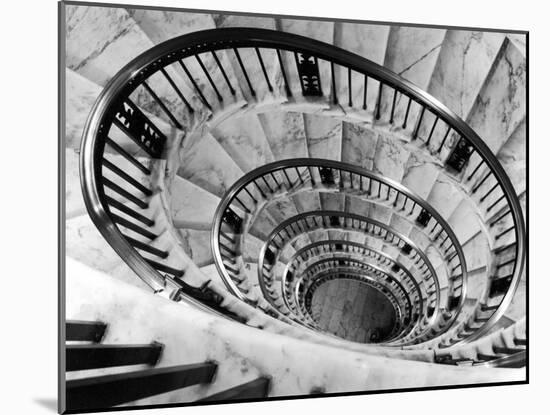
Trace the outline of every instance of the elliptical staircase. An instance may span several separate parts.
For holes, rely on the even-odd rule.
[[[188,316],[189,330],[207,330],[200,319],[192,322],[191,313],[207,314],[209,319],[233,328],[211,342],[240,344],[237,335],[253,336],[259,348],[318,346],[320,355],[332,357],[308,374],[312,380],[301,387],[264,367],[249,380],[255,387],[187,396],[183,399],[238,399],[351,390],[331,381],[319,382],[320,373],[331,376],[331,362],[348,364],[360,354],[379,379],[356,390],[420,386],[404,375],[414,367],[425,372],[425,385],[454,384],[521,379],[525,364],[525,228],[523,214],[525,198],[525,86],[525,59],[520,35],[261,18],[66,5],[68,82],[67,181],[68,255],[177,303]],[[363,298],[377,298],[387,317],[367,329],[356,310],[351,313],[335,306],[335,297],[347,299],[352,309]],[[275,353],[263,357],[298,373],[283,355]],[[81,48],[88,29],[98,38],[86,55]],[[78,195],[77,156],[85,210]],[[89,222],[87,215],[116,254],[111,253]],[[375,360],[381,356],[392,359],[392,370]],[[237,354],[249,360],[254,353],[241,346]],[[239,371],[232,366],[233,384],[238,385]],[[125,399],[126,404],[151,395]],[[82,136],[79,156],[69,149],[78,147]],[[355,382],[362,365],[351,376]]]

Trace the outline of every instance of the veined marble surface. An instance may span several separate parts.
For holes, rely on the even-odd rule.
[[[171,214],[174,225],[179,228],[182,227],[203,230],[207,230],[211,228],[213,218],[217,207],[219,203],[219,198],[209,192],[179,176],[175,176],[169,189],[171,209]]]
[[[210,245],[210,230],[179,229],[179,241],[185,252],[197,266],[202,267],[215,263],[214,262],[213,256]]]
[[[390,27],[386,25],[361,24],[353,23],[335,22],[334,35],[334,45],[357,54],[374,62],[382,65],[384,60]],[[346,109],[349,102],[349,90],[348,73],[347,69],[339,66],[335,66],[335,75],[338,98],[342,106]],[[351,76],[351,81],[352,103],[354,108],[360,108],[363,104],[364,75],[352,71]],[[369,78],[367,85],[367,111],[373,111],[378,93],[378,85]]]
[[[427,199],[428,203],[432,205],[444,219],[447,219],[454,211],[462,199],[463,197],[461,193],[453,182],[442,173],[440,173],[437,178]]]
[[[280,160],[289,158],[308,157],[307,144],[303,117],[301,113],[275,111],[264,113],[258,115],[264,131],[266,138],[270,145],[271,150],[275,159]]]
[[[426,90],[442,45],[446,30],[399,26],[393,26],[390,30],[387,43],[386,54],[384,60],[384,66],[413,83],[422,89]],[[394,128],[400,128],[405,114],[408,100],[401,95],[396,98],[396,106],[394,116],[396,123]],[[388,120],[393,98],[393,92],[388,88],[384,88],[381,102],[381,107],[386,121]],[[412,105],[410,109],[408,120],[408,130],[413,128],[419,112],[418,106]]]
[[[101,91],[101,87],[70,69],[66,67],[65,72],[66,76],[65,107],[66,111],[65,116],[65,143],[66,147],[79,150],[82,137],[84,125],[94,103]]]
[[[428,196],[436,180],[439,173],[439,169],[437,165],[430,160],[421,153],[411,152],[407,161],[404,167],[404,171],[401,183],[406,187],[414,192],[423,199],[427,199]]]
[[[510,137],[504,144],[496,155],[511,181],[518,195],[525,191],[527,183],[526,176],[527,163],[526,160],[527,147],[526,136],[526,119],[524,118],[523,120],[517,127]]]
[[[374,165],[374,160],[378,138],[378,134],[372,130],[360,126],[352,123],[344,122],[342,132],[342,161],[348,163],[360,166],[371,171]]]
[[[238,117],[231,117],[217,125],[211,132],[216,139],[240,168],[244,173],[275,160],[261,124],[258,118],[255,114],[245,114],[244,116]]]
[[[150,48],[153,44],[128,13],[125,9],[110,7],[66,5],[66,12],[67,19],[66,23],[67,39],[66,37],[67,66],[100,85],[103,85],[122,67],[140,53]]]
[[[303,113],[305,132],[307,139],[309,157],[335,160],[340,161],[341,157],[342,139],[342,124],[339,120],[329,117],[312,114]]]
[[[466,117],[494,61],[500,47],[505,37],[503,33],[453,30],[448,30],[443,42],[439,56],[427,91],[441,101],[460,117]]]
[[[197,139],[193,140],[185,141],[180,153],[181,163],[178,171],[178,175],[197,185],[215,195],[221,197],[231,186],[236,181],[243,175],[242,171],[214,138],[208,132],[201,136],[198,132]]]
[[[309,393],[313,388],[321,388],[329,392],[369,390],[402,387],[414,387],[444,384],[486,382],[523,379],[524,370],[500,369],[489,373],[483,369],[448,367],[367,355],[336,347],[320,345],[252,328],[210,315],[185,304],[178,304],[142,291],[72,262],[67,263],[67,318],[105,321],[109,326],[105,343],[148,343],[155,340],[166,345],[158,367],[215,360],[219,365],[216,381],[212,385],[187,388],[141,400],[135,403],[146,404],[192,401],[247,381],[260,375],[272,375],[271,396],[278,396]]]
[[[397,181],[400,182],[403,176],[405,164],[409,158],[410,154],[403,146],[396,142],[395,138],[380,134],[377,143],[375,153],[373,170],[378,173],[384,176]]]
[[[495,154],[523,120],[526,112],[526,59],[514,44],[507,40],[503,44],[493,68],[476,99],[471,111],[466,121],[479,135]]]

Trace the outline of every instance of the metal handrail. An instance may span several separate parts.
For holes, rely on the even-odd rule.
[[[371,248],[367,245],[345,240],[333,240],[329,241],[320,241],[307,245],[296,252],[289,260],[285,268],[281,281],[282,291],[286,285],[287,277],[290,268],[296,269],[295,263],[304,253],[308,251],[324,245],[334,245],[351,246],[372,252],[376,255],[389,261],[405,274],[408,281],[410,281],[417,294],[420,307],[419,313],[423,314],[423,299],[422,292],[418,283],[406,267],[397,261],[393,260],[388,254]],[[344,251],[333,250],[329,253],[338,253],[342,254],[348,252]],[[285,296],[284,300],[286,304],[288,299]],[[333,260],[333,258],[328,258],[325,260]],[[307,274],[307,269],[303,271]],[[317,257],[321,257],[324,255],[322,254]],[[341,257],[345,259],[349,257]],[[315,265],[314,263],[311,267]]]
[[[469,340],[480,337],[488,331],[504,313],[511,301],[520,279],[525,259],[525,228],[520,204],[512,185],[501,165],[485,143],[467,124],[440,102],[414,85],[388,70],[360,56],[327,44],[297,35],[262,29],[240,28],[228,28],[195,32],[175,38],[155,46],[133,60],[114,76],[100,95],[93,107],[84,129],[80,161],[81,181],[85,203],[93,222],[107,241],[141,279],[155,291],[163,290],[170,281],[147,262],[124,237],[108,214],[103,192],[98,180],[106,131],[112,122],[112,109],[153,74],[179,59],[217,50],[236,49],[246,47],[257,47],[306,53],[366,75],[380,82],[382,86],[390,87],[429,111],[445,123],[478,152],[502,190],[504,198],[510,209],[516,241],[516,253],[511,282],[498,308],[489,319]]]
[[[435,220],[436,226],[432,227],[432,232],[439,225],[442,230],[432,242],[437,241],[443,231],[450,241],[452,246],[457,254],[460,270],[461,293],[457,309],[462,309],[467,293],[467,271],[466,262],[457,237],[447,223],[432,206],[417,195],[399,183],[374,172],[346,163],[330,160],[310,158],[295,158],[269,163],[254,170],[241,177],[225,194],[216,211],[212,233],[212,247],[216,264],[221,275],[229,289],[233,292],[239,291],[223,267],[222,255],[218,246],[213,245],[219,241],[219,231],[223,214],[248,185],[263,177],[268,177],[274,173],[300,167],[326,168],[367,178],[370,186],[370,180],[386,185],[388,198],[392,189],[396,192],[395,201],[397,202],[400,194],[405,196],[404,206],[410,200],[413,205],[410,214],[417,207],[428,213],[430,218]],[[243,203],[239,199],[239,204]]]
[[[433,326],[437,319],[440,312],[440,295],[439,282],[435,271],[431,263],[423,251],[419,249],[415,243],[407,237],[396,231],[387,225],[375,220],[359,215],[337,211],[313,211],[302,213],[290,218],[282,223],[271,232],[262,246],[259,257],[258,266],[258,278],[260,287],[265,298],[271,302],[265,283],[263,272],[263,262],[265,257],[266,251],[275,237],[279,232],[290,224],[310,216],[332,216],[348,218],[369,224],[383,229],[387,232],[392,234],[400,240],[411,247],[411,251],[415,252],[425,265],[428,273],[431,277],[435,286],[435,291],[434,312],[429,319],[429,327]]]

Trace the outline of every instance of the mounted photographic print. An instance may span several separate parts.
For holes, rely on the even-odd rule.
[[[69,413],[357,394],[527,382],[526,286],[527,122],[527,32],[174,9],[67,1],[59,3],[60,41],[61,191],[60,354],[59,411]]]

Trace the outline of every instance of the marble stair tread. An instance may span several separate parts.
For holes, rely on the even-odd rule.
[[[249,233],[248,233],[243,236],[242,251],[243,260],[247,263],[257,263],[261,249],[264,243],[264,241],[260,239]]]
[[[292,112],[272,111],[274,112],[263,113],[258,115],[261,124],[275,160],[280,160],[301,157],[308,157],[307,141],[306,137],[303,117],[301,113]]]
[[[467,264],[468,271],[474,271],[487,266],[490,262],[490,248],[484,234],[482,233],[478,233],[463,245],[462,248]]]
[[[450,216],[447,221],[460,243],[463,243],[467,241],[479,232],[482,231],[481,219],[477,214],[475,208],[470,200],[462,199],[462,200]]]
[[[401,183],[403,185],[415,193],[423,199],[426,200],[439,174],[440,170],[439,166],[434,163],[422,153],[411,152],[404,166],[404,171]]]
[[[114,268],[122,263],[122,259],[118,255],[111,247],[96,228],[88,214],[85,214],[65,220],[65,226],[66,256],[106,273],[111,273]]]
[[[433,206],[444,219],[448,219],[450,215],[454,212],[456,208],[463,198],[463,194],[452,180],[447,177],[444,173],[440,172],[427,198],[428,203]]]
[[[329,117],[304,113],[303,116],[309,156],[313,158],[319,158],[340,161],[341,157],[342,141],[342,124],[339,120]]]
[[[201,134],[198,132],[196,136],[185,141],[180,151],[181,164],[177,174],[187,180],[221,198],[227,190],[243,175],[242,171],[211,134],[207,133]]]
[[[237,76],[243,93],[249,103],[249,108],[258,108],[269,103],[286,102],[286,96],[281,87],[283,82],[276,53],[274,49],[259,48],[259,52],[265,67],[272,90],[270,90],[261,67],[258,55],[254,49],[250,48],[242,48],[239,53],[247,72],[251,84],[254,90],[255,96],[253,96],[247,81],[237,60],[234,59],[231,61],[234,72]],[[238,27],[257,28],[273,30],[277,29],[276,18],[266,17],[226,14],[213,14],[212,16],[217,28]]]
[[[223,121],[210,131],[211,133],[244,173],[268,163],[275,161],[269,144],[266,138],[261,124],[258,118],[255,114],[246,114],[242,116],[231,117]]]
[[[321,103],[326,106],[326,99],[324,98],[329,96],[331,88],[330,64],[325,61],[318,61],[320,84],[324,97],[303,97],[302,92],[301,85],[299,80],[294,53],[285,51],[281,53],[289,87],[292,92],[292,98],[289,100],[296,103]],[[279,18],[277,21],[277,26],[280,31],[291,33],[332,44],[334,24],[333,22],[304,20],[284,18]]]
[[[526,109],[526,59],[513,43],[506,39],[503,43],[495,60],[493,66],[476,99],[466,121],[477,133],[495,154],[510,136],[525,117]]]
[[[178,36],[197,31],[216,28],[215,23],[211,14],[174,11],[166,11],[143,9],[128,9],[129,13],[151,40],[156,44]],[[218,51],[217,54],[237,94],[232,96],[212,54],[206,53],[200,54],[200,58],[223,98],[223,102],[219,102],[216,92],[210,84],[197,60],[193,58],[185,58],[184,63],[201,90],[209,104],[216,110],[239,101],[242,96],[236,77],[233,72],[225,51]],[[187,87],[184,96],[193,96],[196,103],[198,92],[194,90],[191,81],[181,66],[170,65]]]
[[[66,65],[99,85],[104,85],[115,73],[136,56],[154,45],[151,41],[132,18],[125,9],[119,8],[83,5],[66,5],[66,29]]]
[[[252,219],[248,231],[253,236],[262,240],[267,240],[268,235],[277,227],[279,223],[263,208],[262,211],[258,212]]]
[[[187,229],[178,229],[179,238],[179,242],[185,252],[197,266],[201,267],[215,263],[214,262],[213,255],[210,246],[210,231]]]
[[[361,167],[368,170],[372,170],[374,165],[374,160],[379,134],[371,129],[363,127],[359,125],[348,122],[343,122],[342,127],[342,140],[341,161]]]
[[[400,183],[404,173],[404,170],[405,165],[411,153],[402,146],[392,137],[385,134],[380,134],[377,143],[374,158],[373,171]]]
[[[458,30],[450,30],[446,33],[427,91],[438,99],[461,118],[465,118],[469,112],[480,89],[506,36],[502,33]]]
[[[515,189],[517,195],[519,195],[525,191],[527,186],[526,171],[527,166],[526,161],[527,146],[526,141],[526,119],[524,118],[522,122],[519,123],[516,129],[500,149],[497,155],[497,157],[512,183]]]
[[[391,27],[386,25],[364,24],[335,22],[334,33],[334,45],[357,54],[378,64],[383,64],[390,28]],[[348,107],[349,103],[349,93],[348,70],[340,66],[335,66],[335,77],[337,89],[338,100],[344,106],[345,111],[349,111]],[[351,83],[352,103],[354,108],[362,108],[363,103],[364,85],[364,75],[351,71]],[[378,93],[378,82],[369,78],[367,81],[367,89],[366,106],[367,111],[374,111]]]
[[[102,88],[100,86],[69,68],[65,68],[65,95],[66,99],[65,108],[65,145],[70,148],[79,149],[84,126],[93,105],[100,93]]]
[[[206,190],[181,177],[176,175],[169,188],[170,200],[171,217],[176,228],[190,228],[198,230],[209,230],[212,225],[212,221],[214,217],[215,211],[220,201],[218,197]]]
[[[401,76],[424,90],[427,88],[445,36],[446,30],[442,29],[434,29],[400,26],[392,26],[389,33],[383,66]],[[406,113],[408,100],[402,95],[397,95],[394,116],[396,122],[393,129],[400,129]],[[393,91],[386,87],[381,94],[381,111],[383,122],[388,122],[390,110],[393,103]],[[411,105],[407,120],[408,130],[412,130],[418,117],[420,109],[418,105]]]

